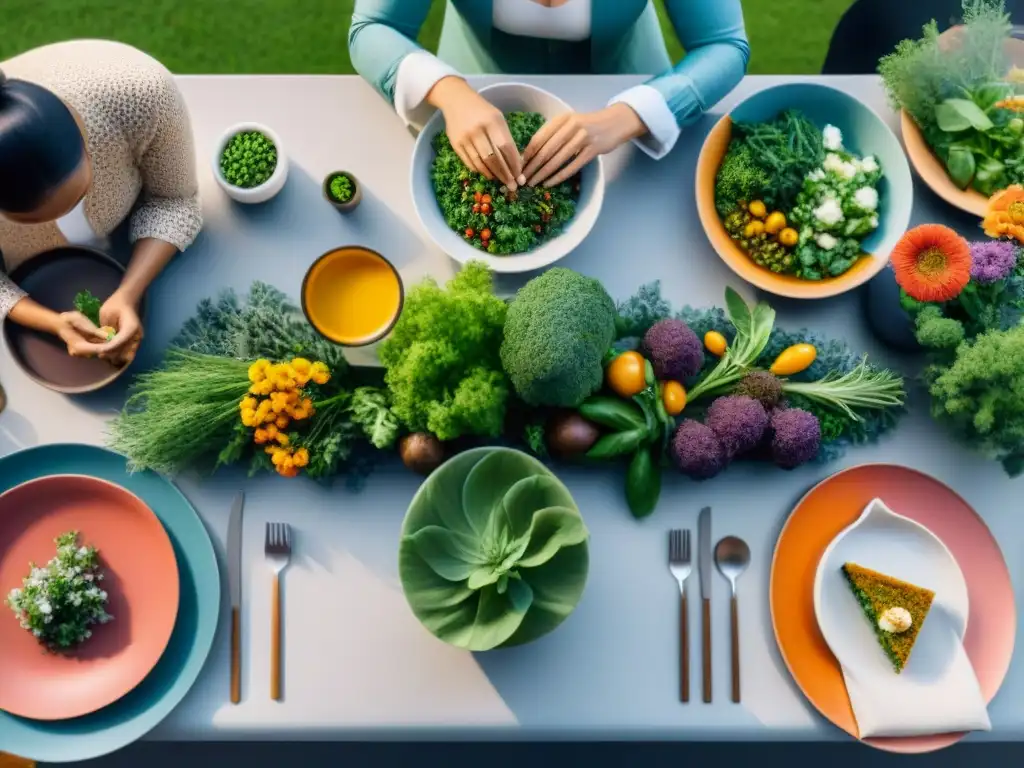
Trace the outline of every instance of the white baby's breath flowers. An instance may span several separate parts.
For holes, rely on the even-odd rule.
[[[78,546],[76,532],[69,532],[56,539],[57,555],[42,568],[30,563],[30,573],[23,581],[22,588],[12,588],[5,601],[14,612],[21,626],[51,649],[57,650],[69,648],[91,637],[91,625],[105,623],[113,618],[105,609],[108,598],[107,592],[98,588],[95,584],[103,578],[99,570],[98,552],[94,547]]]
[[[830,124],[825,126],[823,133],[823,144],[826,149],[833,152],[842,149],[843,138],[840,129]]]

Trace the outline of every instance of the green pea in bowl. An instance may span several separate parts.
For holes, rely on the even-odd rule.
[[[279,136],[267,126],[251,122],[235,124],[226,130],[217,143],[212,159],[213,173],[219,185],[231,199],[244,204],[253,204],[266,202],[276,196],[284,187],[288,173],[288,162]],[[227,158],[226,162],[231,169],[232,179],[225,175],[225,151],[237,137],[244,137],[245,134],[255,134],[260,136],[274,148],[275,160],[266,176],[268,169],[259,169],[256,176],[244,158]],[[238,168],[231,168],[232,165],[238,166],[245,165],[245,177],[237,181],[233,177],[238,172]]]

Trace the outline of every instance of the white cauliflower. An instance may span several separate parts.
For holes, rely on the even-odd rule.
[[[826,150],[835,151],[842,149],[842,132],[835,126],[830,124],[825,126],[823,133],[823,144]]]
[[[813,214],[815,219],[826,228],[834,226],[843,220],[843,215],[842,208],[839,202],[836,198],[829,196],[819,206],[814,209]]]
[[[870,155],[863,158],[859,161],[859,167],[862,172],[866,174],[871,174],[876,172],[880,169],[875,157]]]
[[[854,201],[858,208],[867,212],[871,212],[877,209],[879,198],[877,190],[872,187],[865,186],[856,190],[853,197]]]
[[[815,240],[818,246],[824,250],[830,250],[836,246],[838,242],[836,238],[827,233],[820,233],[816,235]]]

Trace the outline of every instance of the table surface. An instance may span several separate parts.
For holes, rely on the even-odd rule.
[[[837,462],[781,473],[742,463],[709,484],[669,478],[656,514],[641,523],[631,519],[623,500],[621,473],[558,469],[586,517],[592,536],[590,581],[578,609],[556,632],[528,646],[475,655],[442,644],[418,624],[405,603],[396,574],[400,523],[419,481],[397,465],[376,473],[363,491],[229,472],[205,481],[184,477],[178,483],[200,512],[223,559],[230,501],[240,486],[247,492],[244,540],[243,702],[229,704],[227,612],[206,670],[184,702],[149,738],[166,740],[241,739],[468,738],[817,740],[849,738],[818,716],[789,678],[774,641],[767,599],[770,560],[777,534],[795,502],[810,486],[844,466],[877,461],[909,465],[942,478],[974,505],[1003,545],[1014,584],[1020,585],[1024,562],[1014,488],[998,467],[958,448],[927,416],[924,397],[914,391],[910,412],[896,432],[878,445],[853,449]],[[152,364],[200,300],[228,287],[244,292],[253,280],[268,281],[297,299],[303,273],[319,255],[337,245],[359,243],[386,254],[399,268],[407,285],[428,274],[443,279],[454,273],[453,263],[428,240],[414,213],[408,178],[413,138],[379,96],[357,77],[181,77],[194,125],[206,224],[199,241],[154,284],[142,365]],[[754,297],[712,252],[698,220],[693,197],[694,167],[703,138],[718,115],[755,90],[795,78],[749,77],[709,116],[685,131],[672,155],[657,163],[628,146],[605,158],[608,182],[603,214],[587,240],[561,264],[600,279],[616,298],[625,298],[642,284],[660,278],[664,294],[675,306],[720,304],[726,284]],[[739,584],[744,701],[730,703],[727,582],[715,577],[713,601],[714,704],[677,700],[677,589],[664,564],[667,528],[696,526],[697,511],[707,504],[714,509],[713,536],[736,534],[750,542],[753,564]],[[124,399],[121,389],[71,399],[37,387],[14,368],[5,348],[0,363],[10,405],[0,417],[0,453],[47,442],[103,443],[103,426]],[[278,132],[291,163],[289,182],[277,199],[260,206],[234,205],[218,190],[210,168],[215,142],[227,125],[248,120],[263,122]],[[285,699],[269,700],[270,574],[262,559],[264,522],[285,519],[294,527],[294,559],[285,574]],[[822,302],[773,301],[782,327],[815,327],[899,369],[908,363],[878,345],[865,327],[856,294]],[[1024,739],[1024,667],[1018,658],[990,709],[994,730],[970,739]],[[530,77],[580,110],[597,108],[636,78]],[[342,217],[321,200],[320,180],[337,168],[350,170],[364,183],[364,201],[354,213]],[[898,128],[875,77],[816,78],[856,94]],[[918,183],[913,221],[945,221],[969,232],[970,221],[952,221],[950,211]],[[523,278],[501,279],[501,290],[514,291]],[[698,627],[699,600],[691,600],[691,626]],[[699,648],[693,647],[694,679],[699,685]]]

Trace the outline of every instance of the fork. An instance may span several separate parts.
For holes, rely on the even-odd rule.
[[[669,569],[678,584],[680,593],[680,700],[685,703],[689,701],[690,688],[689,675],[690,670],[689,653],[688,611],[686,581],[692,570],[690,530],[686,529],[672,529],[669,533]]]
[[[266,530],[265,556],[273,572],[271,646],[271,699],[281,700],[281,669],[282,665],[281,642],[281,602],[280,598],[281,574],[290,561],[291,551],[291,534],[290,525],[283,523],[267,523]]]

